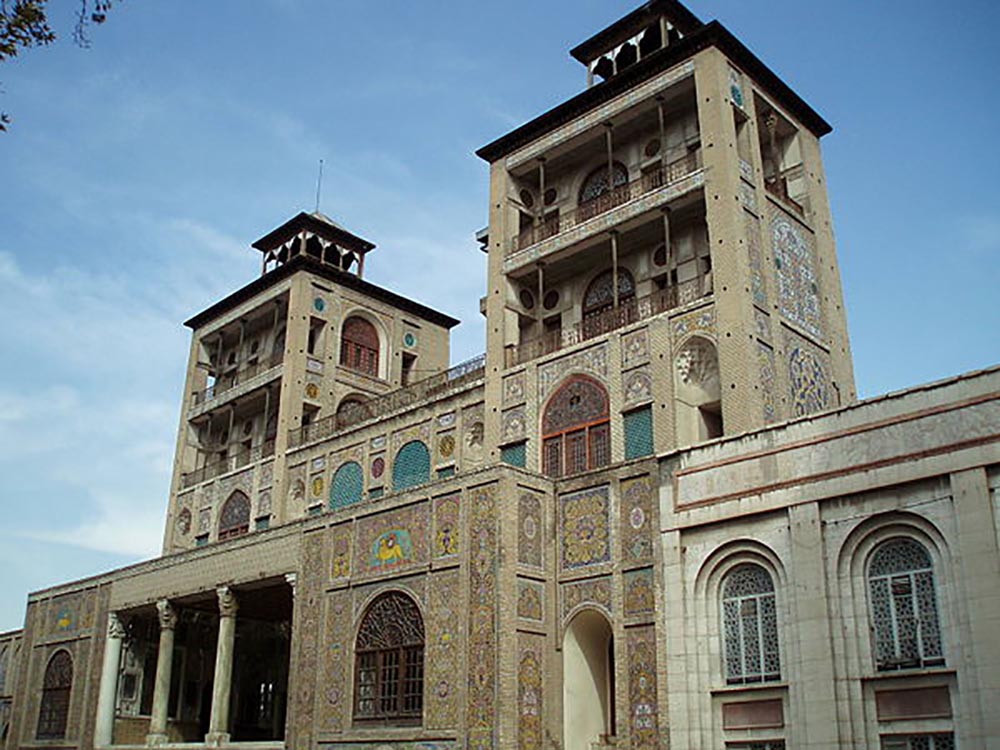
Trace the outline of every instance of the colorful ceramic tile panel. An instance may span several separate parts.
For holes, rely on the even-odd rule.
[[[761,248],[760,227],[760,221],[749,213],[744,212],[746,241],[751,278],[751,289],[754,303],[767,306],[767,297],[763,273],[763,256]]]
[[[609,508],[609,486],[601,486],[565,495],[560,498],[561,543],[562,551],[561,561],[563,569],[574,569],[590,565],[606,562],[610,559]]]
[[[777,412],[775,394],[775,357],[773,349],[763,342],[758,341],[758,362],[760,373],[760,383],[762,398],[763,417],[766,424],[773,422],[777,419]]]
[[[456,568],[448,571],[434,573],[430,578],[426,650],[425,705],[426,727],[433,729],[452,729],[458,724],[458,704],[460,687],[458,680],[462,667],[462,623],[460,614],[464,609],[462,602],[460,574]]]
[[[649,476],[642,476],[622,481],[621,486],[621,499],[620,535],[623,561],[627,563],[641,563],[653,561],[653,531],[655,527],[654,510],[654,486]]]
[[[360,519],[355,525],[356,537],[354,560],[354,571],[356,575],[380,575],[409,570],[427,563],[429,531],[428,503],[420,503],[381,514]]]
[[[528,645],[521,646],[518,669],[518,749],[523,750],[542,750],[543,689],[542,676],[542,648],[545,642],[538,636],[521,635],[520,640]]]
[[[434,518],[435,526],[433,552],[435,559],[457,555],[460,549],[460,537],[461,533],[460,516],[460,496],[457,494],[440,498],[434,500]]]
[[[517,614],[522,618],[539,622],[543,621],[543,584],[535,581],[518,580],[518,589]]]
[[[496,508],[496,485],[470,490],[469,497],[470,518],[469,583],[469,611],[467,709],[467,742],[469,750],[491,750],[496,745],[497,705],[497,665],[498,647],[497,624],[497,590],[498,534]]]
[[[351,645],[347,640],[352,630],[349,590],[341,590],[328,595],[326,619],[326,633],[324,641],[326,661],[323,692],[320,698],[323,705],[319,713],[323,720],[323,728],[328,731],[338,731],[342,729],[350,711],[345,691],[347,667]]]
[[[623,608],[626,617],[642,617],[652,615],[655,610],[654,576],[652,568],[627,571],[623,576],[624,598]]]
[[[543,550],[542,546],[543,524],[541,498],[537,495],[522,491],[519,501],[518,560],[521,564],[539,568],[543,567]]]
[[[823,337],[819,298],[818,278],[815,267],[811,236],[797,223],[775,209],[776,213],[771,222],[771,235],[772,253],[777,274],[779,306],[782,315],[816,337]]]
[[[569,615],[578,607],[582,605],[595,605],[610,615],[612,610],[611,591],[611,579],[607,575],[602,577],[578,582],[564,584],[560,588],[562,603],[561,611],[564,624]]]
[[[629,710],[629,726],[630,740],[629,747],[635,750],[659,750],[658,714],[656,676],[656,653],[655,630],[653,626],[637,628],[631,628],[627,631]]]
[[[807,346],[799,346],[790,350],[788,364],[793,409],[796,416],[811,414],[827,408],[831,405],[830,387],[826,368],[818,355]]]
[[[348,578],[351,574],[351,559],[352,527],[350,523],[331,528],[329,546],[332,558],[330,574],[331,578],[338,579]]]
[[[648,362],[649,356],[648,329],[643,328],[622,336],[621,349],[622,369],[628,369]]]
[[[604,343],[545,364],[538,368],[538,393],[540,399],[545,399],[554,386],[560,382],[565,374],[571,372],[592,374],[601,379],[606,379],[608,371],[608,343]]]

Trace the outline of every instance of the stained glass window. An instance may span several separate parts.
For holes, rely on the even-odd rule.
[[[243,535],[247,533],[249,529],[251,510],[249,498],[242,492],[237,490],[232,493],[222,507],[219,520],[219,541]]]
[[[359,721],[414,724],[420,722],[423,707],[424,629],[419,610],[411,598],[397,590],[380,595],[366,610],[360,626],[356,643],[355,706],[355,719]]]
[[[748,563],[739,565],[727,574],[722,589],[722,609],[725,675],[727,684],[742,684],[780,679],[780,665],[774,585],[770,574],[760,565]]]
[[[330,508],[341,508],[361,501],[363,490],[363,469],[357,462],[350,461],[345,463],[338,468],[331,482],[330,499]]]
[[[427,483],[430,479],[430,456],[426,445],[420,441],[412,441],[402,446],[396,455],[393,465],[393,489],[397,491]]]
[[[351,369],[373,376],[378,378],[379,360],[379,340],[377,332],[373,324],[361,317],[353,316],[346,319],[343,325],[341,336],[340,364]]]
[[[877,547],[870,561],[868,573],[869,592],[875,662],[878,670],[883,671],[944,664],[944,659],[932,560],[926,549],[917,541],[907,538],[897,538],[886,541]]]
[[[544,412],[542,423],[543,438],[542,447],[543,471],[549,476],[557,477],[572,474],[607,465],[610,461],[609,405],[607,392],[601,384],[587,376],[580,375],[572,378],[559,388],[551,398]]]
[[[37,739],[61,739],[65,737],[73,675],[73,667],[72,658],[67,650],[59,650],[50,659],[44,674],[36,735]]]

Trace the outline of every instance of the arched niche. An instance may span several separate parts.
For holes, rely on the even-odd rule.
[[[699,336],[691,336],[681,347],[674,360],[677,445],[683,446],[722,436],[723,432],[723,421],[721,403],[721,384],[717,351],[715,346],[709,339]]]
[[[591,750],[592,746],[615,734],[614,640],[610,624],[604,615],[592,609],[583,609],[574,616],[566,628],[563,643],[563,750]]]

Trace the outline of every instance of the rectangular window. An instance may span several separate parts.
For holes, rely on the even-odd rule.
[[[440,479],[448,478],[454,476],[455,472],[455,466],[447,466],[449,467],[444,467],[437,470],[437,477]]]
[[[586,430],[580,430],[575,432],[569,433],[565,436],[566,446],[566,473],[573,474],[586,471],[588,467],[587,456],[587,447]]]
[[[543,447],[543,471],[545,475],[552,477],[557,477],[562,476],[562,463],[561,459],[562,445],[562,441],[560,437],[545,439]]]
[[[207,545],[209,541],[209,535],[207,534],[196,536],[195,541],[196,547],[201,547]]]
[[[939,733],[937,734],[920,734],[885,736],[881,738],[881,750],[955,750],[954,734],[950,733]]]
[[[265,530],[269,528],[270,524],[270,516],[265,516],[257,519],[256,522],[256,531]]]
[[[382,497],[384,493],[384,488],[380,487],[376,487],[369,490],[368,494],[370,499],[377,499]]]
[[[626,460],[652,455],[653,451],[653,431],[652,410],[650,406],[624,414],[624,423],[625,455]]]
[[[501,459],[503,463],[522,468],[526,467],[526,442],[521,442],[501,447]]]
[[[610,434],[609,423],[605,423],[593,426],[589,430],[590,456],[590,468],[596,468],[608,465],[610,462]]]

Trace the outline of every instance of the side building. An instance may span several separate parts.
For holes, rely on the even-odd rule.
[[[363,280],[370,243],[320,214],[301,213],[253,244],[262,256],[262,276],[190,320],[192,339],[161,558],[30,594],[23,631],[0,634],[0,748],[246,747],[258,750],[671,749],[772,750],[843,747],[922,750],[995,747],[1000,720],[989,708],[1000,695],[1000,656],[990,627],[1000,621],[1000,367],[857,403],[820,146],[830,126],[718,22],[704,23],[674,0],[651,0],[571,51],[586,68],[586,90],[477,152],[490,166],[489,227],[479,234],[487,266],[485,355],[449,368],[449,332],[457,320]]]

